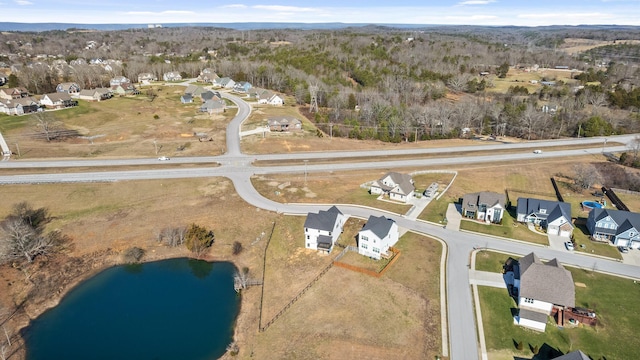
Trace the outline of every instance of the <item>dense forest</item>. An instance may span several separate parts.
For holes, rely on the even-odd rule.
[[[52,92],[60,81],[75,81],[84,88],[106,86],[112,76],[123,75],[131,79],[144,72],[153,72],[159,79],[167,71],[178,71],[186,77],[195,77],[205,68],[211,68],[219,75],[288,94],[306,111],[314,98],[319,111],[305,112],[325,132],[337,136],[398,142],[424,139],[489,134],[533,139],[566,136],[591,136],[640,131],[640,42],[626,41],[640,39],[640,27],[545,27],[537,28],[501,27],[429,27],[422,29],[398,29],[376,26],[336,30],[237,30],[196,27],[95,31],[77,30],[38,32],[4,32],[0,34],[0,67],[10,68],[9,86],[23,86],[36,95]],[[561,68],[571,72],[570,79],[543,78],[545,84],[533,90],[518,81],[503,90],[496,86],[498,80],[509,78],[514,71],[527,71],[538,68]],[[575,53],[563,51],[567,39],[584,39],[611,43]]]

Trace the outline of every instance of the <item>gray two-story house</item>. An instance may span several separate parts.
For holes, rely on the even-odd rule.
[[[589,212],[587,223],[587,228],[589,232],[594,240],[604,240],[609,241],[617,246],[636,248],[640,248],[640,214],[627,211],[609,209],[595,208]]]

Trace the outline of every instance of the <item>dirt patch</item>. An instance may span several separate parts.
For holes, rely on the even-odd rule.
[[[587,285],[583,283],[579,282],[575,282],[575,284],[574,282],[575,286],[585,288],[587,287]]]

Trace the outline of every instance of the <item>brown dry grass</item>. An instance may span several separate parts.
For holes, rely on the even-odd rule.
[[[220,154],[224,152],[225,128],[235,113],[235,109],[229,109],[224,114],[216,115],[201,114],[198,110],[199,104],[195,102],[191,104],[180,104],[180,98],[185,88],[181,86],[154,86],[158,91],[158,96],[152,103],[144,94],[133,97],[115,97],[107,101],[95,102],[80,101],[79,107],[46,113],[63,123],[66,129],[75,130],[83,136],[105,135],[93,140],[93,145],[87,140],[78,138],[61,141],[46,142],[33,137],[38,131],[35,118],[31,115],[11,119],[10,123],[4,122],[0,128],[8,144],[17,152],[16,143],[20,149],[20,158],[27,159],[62,157],[125,157],[156,156],[155,149],[157,144],[159,149],[158,154],[169,156],[187,156]],[[205,133],[214,140],[200,143],[193,133]],[[177,149],[184,146],[184,150]]]
[[[387,171],[372,170],[370,171],[359,171],[335,173],[315,173],[307,175],[307,182],[305,186],[303,174],[276,174],[265,176],[252,177],[252,184],[262,195],[272,200],[284,203],[307,203],[330,204],[356,204],[378,208],[400,214],[406,213],[412,207],[406,204],[377,200],[377,196],[369,194],[367,190],[359,187],[363,183],[378,179]]]
[[[640,40],[621,39],[614,41],[597,40],[593,39],[575,38],[565,38],[563,43],[558,49],[569,54],[575,54],[589,50],[595,48],[608,45],[621,44],[625,43],[628,44],[639,44]]]
[[[438,242],[413,234],[406,234],[398,244],[404,253],[381,279],[334,267],[292,306],[285,314],[263,333],[259,333],[251,341],[251,348],[241,352],[240,357],[271,358],[322,359],[349,358],[358,359],[421,358],[433,358],[441,349],[439,305],[439,259],[442,249]],[[282,292],[293,297],[306,281],[299,277],[312,278],[315,274],[305,274],[308,269],[305,261],[324,264],[330,256],[300,250],[303,240],[274,237],[272,245],[290,250],[284,253],[273,251],[284,258],[295,258],[296,266],[292,267],[288,261],[273,261],[272,275],[265,279],[265,299],[283,298]],[[277,245],[278,239],[285,242],[284,246]],[[270,265],[275,258],[270,257],[266,260]],[[276,286],[268,282],[278,282]]]

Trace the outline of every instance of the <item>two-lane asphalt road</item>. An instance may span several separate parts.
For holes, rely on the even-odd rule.
[[[201,167],[181,168],[170,166],[152,169],[29,174],[11,175],[0,175],[0,184],[46,183],[59,182],[106,182],[132,180],[169,179],[200,177],[226,177],[232,180],[238,194],[248,203],[259,208],[278,212],[302,215],[330,207],[325,205],[299,204],[281,204],[265,198],[251,185],[251,176],[256,174],[293,173],[381,168],[393,168],[492,162],[496,162],[496,155],[473,155],[476,151],[497,150],[507,150],[499,155],[500,161],[514,161],[531,159],[575,156],[603,153],[605,138],[568,139],[514,144],[491,143],[484,145],[434,149],[417,149],[350,152],[346,151],[290,154],[245,155],[241,153],[239,133],[241,125],[251,112],[250,106],[236,96],[225,93],[222,95],[238,105],[238,113],[227,128],[227,149],[224,155],[207,157],[173,158],[167,162],[154,159],[15,161],[0,162],[0,168],[34,168],[107,167],[111,166],[189,163],[202,165]],[[541,258],[549,259],[555,257],[566,264],[640,279],[640,268],[613,261],[573,253],[556,251],[543,247],[473,234],[448,230],[436,225],[408,219],[382,211],[351,205],[339,205],[341,212],[365,219],[370,215],[384,215],[393,219],[403,228],[442,239],[446,243],[448,252],[446,267],[446,306],[448,333],[449,344],[443,344],[445,353],[449,351],[449,358],[456,360],[477,360],[479,355],[468,270],[470,252],[477,246],[523,255],[535,250]],[[342,159],[362,158],[363,161],[332,163],[257,167],[251,164],[255,160],[281,160]],[[367,162],[366,158],[387,155],[421,155],[431,155],[424,159]],[[634,139],[633,135],[606,137],[609,143],[627,143]],[[572,150],[545,150],[540,154],[533,154],[532,148],[541,149],[571,144]],[[625,150],[626,146],[612,146],[605,149],[612,152]],[[456,157],[446,156],[453,152],[457,153]],[[602,142],[603,147],[592,147]],[[581,149],[574,148],[581,145],[586,145]],[[206,164],[217,164],[214,168]],[[461,152],[469,155],[460,156]]]

